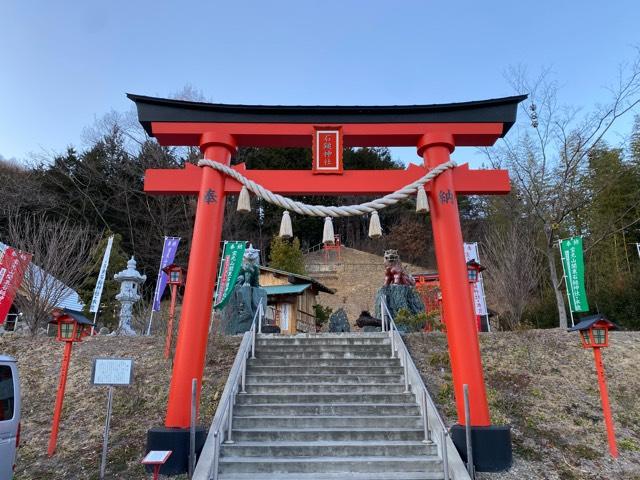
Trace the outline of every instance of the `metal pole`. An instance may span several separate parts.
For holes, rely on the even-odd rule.
[[[449,480],[449,473],[448,456],[447,437],[447,433],[444,429],[441,433],[441,454],[443,461],[443,466],[444,480]]]
[[[241,388],[241,393],[246,395],[246,356],[244,356],[242,366]]]
[[[381,300],[381,331],[384,332],[385,332],[385,305],[384,300]]]
[[[146,336],[150,336],[151,329],[152,325],[154,311],[153,308],[153,304],[152,307],[149,319],[148,326],[146,332]]]
[[[213,455],[212,468],[209,476],[211,480],[217,480],[218,474],[218,466],[219,444],[219,432],[215,430],[214,435],[214,450]]]
[[[103,437],[103,445],[101,462],[100,471],[100,480],[104,480],[106,466],[107,454],[109,431],[111,418],[112,408],[113,386],[109,386],[107,404],[107,413]]]
[[[191,407],[190,430],[190,439],[189,462],[189,466],[188,473],[189,479],[191,479],[195,468],[196,458],[195,450],[196,436],[196,415],[197,379],[193,377],[192,382]]]
[[[409,388],[408,373],[408,366],[407,353],[406,348],[403,353],[404,365],[404,373],[405,389],[405,393],[409,393],[410,392]]]
[[[423,390],[422,400],[423,404],[423,419],[424,433],[425,437],[422,443],[431,443],[431,438],[429,426],[428,414],[428,410],[427,395],[426,390]]]
[[[95,333],[95,329],[96,321],[98,313],[99,307],[94,314],[93,323],[91,330],[91,335],[92,337]]]
[[[251,331],[251,335],[252,339],[251,344],[251,358],[253,359],[257,358],[255,356],[255,348],[256,336],[255,325],[253,325]]]
[[[468,385],[464,383],[463,388],[464,399],[465,421],[466,447],[467,451],[467,470],[471,478],[474,479],[475,477],[474,472],[473,455],[473,451],[471,433],[471,426],[469,396],[469,392]]]
[[[395,341],[393,327],[393,323],[391,320],[389,326],[389,331],[391,346],[391,358],[395,358]]]
[[[568,303],[569,308],[570,312],[571,322],[572,327],[575,327],[573,313],[571,305],[571,301],[569,291],[569,283],[566,271],[564,262],[564,258],[562,254],[562,248],[561,244],[562,240],[559,240],[559,247],[564,280],[565,280],[565,286]]]
[[[259,303],[258,322],[258,333],[261,334],[262,334],[262,321],[263,311],[262,302]]]
[[[235,394],[232,390],[232,393],[230,399],[229,397],[228,416],[228,437],[225,443],[231,444],[235,443],[234,442],[232,438],[232,428],[233,406],[233,401]]]

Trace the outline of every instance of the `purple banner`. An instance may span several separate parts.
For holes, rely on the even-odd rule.
[[[161,270],[172,263],[175,257],[179,242],[180,242],[180,237],[165,237],[158,276],[157,279],[154,295],[153,308],[152,306],[153,311],[160,311],[160,301],[166,287],[168,278],[166,274]]]

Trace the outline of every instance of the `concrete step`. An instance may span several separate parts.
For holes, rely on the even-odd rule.
[[[392,428],[396,427],[401,428],[422,428],[422,417],[406,415],[402,416],[377,416],[373,415],[365,416],[357,416],[357,412],[354,412],[354,416],[322,416],[318,415],[308,416],[267,416],[263,417],[249,416],[234,416],[233,422],[233,426],[237,428],[330,428],[334,427],[343,428]]]
[[[237,442],[233,444],[222,444],[222,456],[243,457],[318,457],[324,456],[335,457],[364,456],[404,456],[437,455],[437,446],[433,444],[426,444],[419,441],[381,441],[317,442]]]
[[[297,403],[327,403],[325,404],[344,403],[384,404],[391,403],[406,403],[415,402],[415,395],[408,393],[387,394],[385,393],[373,393],[365,395],[359,394],[337,393],[309,393],[287,394],[268,394],[242,394],[237,396],[237,404],[242,405],[250,405],[276,403],[284,404]]]
[[[321,383],[317,384],[307,383],[294,384],[290,383],[276,383],[272,384],[246,384],[246,390],[248,394],[285,394],[318,393],[322,394],[329,393],[360,394],[380,394],[384,393],[393,394],[405,392],[405,388],[403,383],[371,384],[335,384]]]
[[[346,473],[395,472],[416,472],[439,471],[442,467],[438,457],[425,455],[396,458],[381,456],[327,457],[308,457],[304,458],[296,457],[220,457],[220,472],[225,473],[309,473],[313,472],[334,473],[342,472]]]
[[[314,357],[292,358],[272,357],[260,357],[247,361],[250,368],[255,366],[264,367],[310,367],[315,368],[316,373],[323,373],[323,367],[368,367],[370,373],[381,373],[380,367],[400,367],[400,363],[399,359],[392,359],[389,354],[387,357],[377,358],[330,358]]]
[[[326,338],[322,337],[300,337],[295,336],[291,337],[282,337],[266,339],[258,337],[256,344],[258,348],[280,346],[315,346],[319,345],[324,346],[334,346],[339,345],[343,346],[364,345],[390,345],[390,340],[388,336],[384,337],[330,337]]]
[[[375,352],[382,351],[390,353],[391,349],[389,344],[364,344],[344,345],[312,343],[306,344],[276,345],[269,342],[265,345],[256,345],[256,352],[280,352],[285,353],[292,352],[315,351],[338,351],[343,352],[348,351],[369,352]]]
[[[247,371],[247,375],[273,375],[282,376],[311,375],[347,375],[351,376],[378,375],[387,375],[392,374],[399,375],[403,375],[403,369],[397,361],[394,362],[390,360],[387,366],[377,366],[374,368],[368,365],[345,366],[346,361],[341,361],[342,364],[329,366],[306,365],[301,365],[297,363],[294,365],[283,365],[281,360],[279,366],[265,366],[254,364],[250,362]],[[350,360],[349,364],[356,361]],[[278,360],[272,363],[278,363]]]
[[[234,428],[232,435],[234,441],[271,442],[276,441],[293,441],[306,442],[315,441],[319,442],[326,441],[420,441],[424,439],[424,433],[422,429],[412,428],[317,428],[313,429],[305,428],[298,429],[294,428],[265,429],[255,428]]]
[[[256,357],[259,359],[278,359],[282,361],[300,359],[366,359],[385,359],[390,358],[390,352],[385,349],[373,351],[356,351],[339,349],[331,350],[311,350],[289,351],[286,348],[285,351],[267,350],[256,351]]]
[[[271,340],[284,339],[303,339],[305,338],[318,340],[320,341],[335,338],[383,338],[388,337],[388,333],[376,332],[324,332],[322,333],[298,333],[294,335],[268,334],[259,334],[259,339]]]
[[[403,383],[404,379],[402,374],[342,374],[326,374],[322,373],[312,374],[266,374],[264,371],[256,375],[253,368],[250,373],[246,376],[246,383],[251,385],[260,384],[340,384],[344,385],[381,384]]]
[[[386,404],[338,403],[328,404],[313,402],[309,403],[292,403],[288,404],[284,403],[262,404],[236,404],[234,407],[234,415],[241,416],[254,416],[258,417],[271,416],[308,416],[317,415],[328,416],[377,415],[381,416],[392,415],[421,415],[417,403],[413,402],[388,403]]]
[[[401,472],[365,473],[350,473],[346,476],[344,472],[338,473],[280,473],[276,474],[272,473],[230,473],[220,474],[219,480],[444,480],[443,472]]]

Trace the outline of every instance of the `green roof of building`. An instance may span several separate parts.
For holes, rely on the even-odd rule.
[[[302,292],[312,285],[309,283],[305,283],[301,284],[278,285],[270,286],[262,286],[266,291],[268,296],[269,295],[298,294]]]

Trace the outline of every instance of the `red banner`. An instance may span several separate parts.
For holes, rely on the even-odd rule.
[[[25,271],[31,260],[32,255],[28,253],[22,252],[11,247],[7,247],[0,262],[0,326],[4,323],[17,291],[22,281]]]

